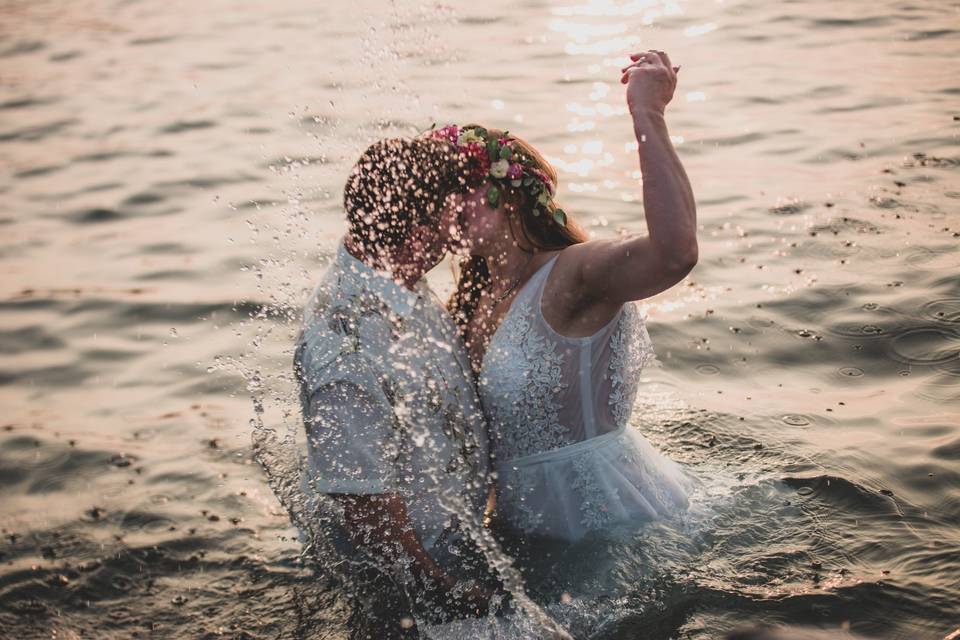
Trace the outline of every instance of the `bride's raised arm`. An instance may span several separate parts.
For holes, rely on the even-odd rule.
[[[643,199],[648,235],[590,242],[569,248],[584,296],[596,305],[616,307],[625,302],[645,298],[667,289],[681,280],[696,264],[698,257],[695,202],[689,180],[670,139],[664,114],[676,86],[678,67],[673,67],[666,52],[651,51],[631,55],[632,64],[623,69],[622,83],[627,84],[627,99],[638,144],[643,187]]]

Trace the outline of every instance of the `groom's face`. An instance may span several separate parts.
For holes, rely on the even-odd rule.
[[[410,242],[414,248],[414,254],[419,256],[419,261],[425,271],[430,270],[440,262],[446,253],[447,248],[444,237],[440,230],[440,217],[428,224],[419,224],[412,228]]]
[[[447,250],[447,242],[445,236],[440,231],[442,219],[438,216],[431,220],[422,220],[410,227],[406,242],[395,256],[395,262],[410,280],[416,280],[437,265],[443,258]]]

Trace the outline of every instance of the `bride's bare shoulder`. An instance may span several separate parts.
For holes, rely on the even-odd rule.
[[[558,270],[565,275],[568,286],[575,286],[583,282],[585,273],[599,265],[598,261],[618,243],[620,239],[597,239],[583,242],[569,246],[559,251],[559,255],[554,270]]]

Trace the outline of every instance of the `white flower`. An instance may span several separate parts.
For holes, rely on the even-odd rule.
[[[492,163],[489,171],[491,176],[500,179],[506,177],[510,164],[508,160],[502,159]]]
[[[483,138],[477,134],[473,129],[469,129],[459,133],[457,141],[457,146],[462,147],[472,142],[484,142]]]

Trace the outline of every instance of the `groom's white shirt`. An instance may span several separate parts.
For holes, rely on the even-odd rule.
[[[487,433],[472,379],[470,366],[456,327],[438,299],[422,279],[412,291],[397,283],[389,274],[376,271],[350,255],[341,242],[335,258],[307,304],[295,355],[308,446],[307,480],[319,494],[400,494],[412,523],[425,547],[433,546],[451,523],[459,501],[478,516],[485,506],[488,472]]]

